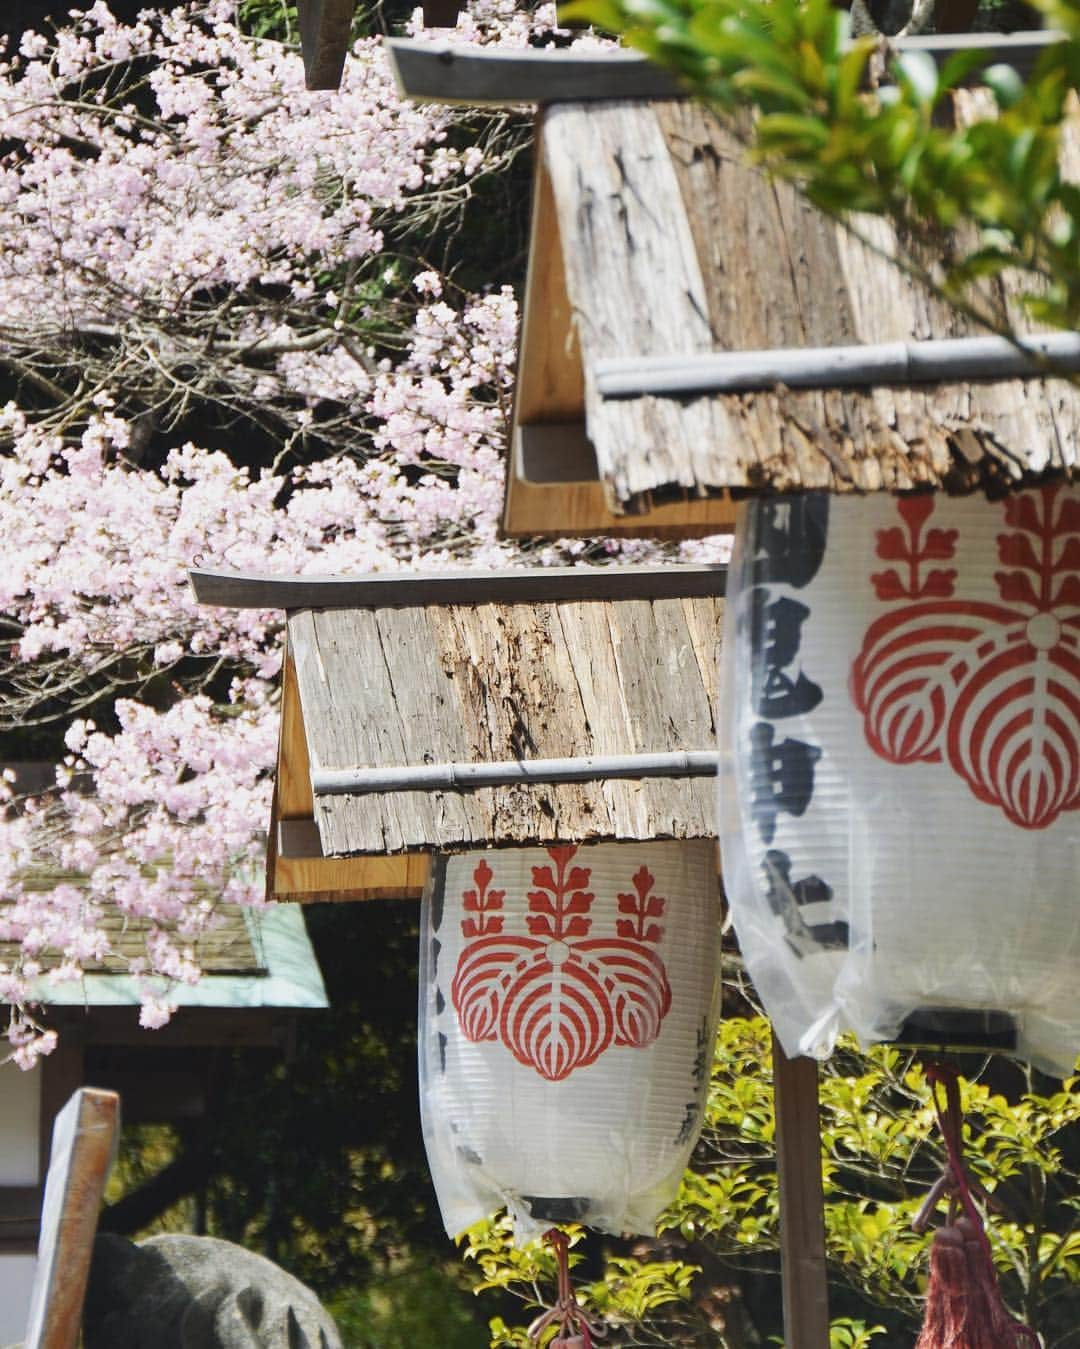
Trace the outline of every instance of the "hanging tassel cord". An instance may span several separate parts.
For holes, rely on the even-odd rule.
[[[958,1072],[949,1064],[930,1065],[926,1072],[939,1129],[948,1155],[945,1171],[928,1196],[913,1224],[917,1231],[925,1230],[934,1209],[946,1193],[950,1199],[948,1224],[936,1232],[931,1249],[931,1266],[924,1325],[915,1349],[1039,1349],[1041,1339],[1028,1325],[1014,1319],[1003,1304],[994,1269],[991,1246],[973,1194],[990,1203],[991,1197],[968,1173],[962,1157],[962,1119]],[[939,1095],[939,1086],[944,1092],[944,1106]]]
[[[595,1341],[604,1337],[606,1331],[602,1325],[587,1314],[578,1302],[570,1281],[569,1264],[569,1236],[560,1229],[554,1227],[544,1234],[544,1241],[552,1247],[555,1253],[557,1274],[557,1299],[554,1305],[536,1318],[528,1328],[528,1337],[538,1344],[544,1331],[553,1324],[558,1327],[557,1335],[549,1344],[548,1349],[594,1349]]]
[[[931,1188],[911,1224],[913,1230],[920,1235],[928,1229],[939,1204],[947,1194],[950,1198],[949,1222],[955,1221],[962,1194],[967,1194],[969,1204],[976,1199],[986,1208],[1001,1214],[1006,1212],[1000,1201],[966,1171],[962,1159],[962,1121],[957,1071],[949,1064],[928,1064],[926,1070],[939,1130],[945,1143],[947,1158],[943,1172]],[[941,1106],[938,1091],[939,1084],[945,1089],[945,1107]],[[971,1211],[965,1205],[965,1212],[971,1217]]]

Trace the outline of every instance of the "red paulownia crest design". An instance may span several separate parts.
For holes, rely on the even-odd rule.
[[[548,848],[549,865],[532,867],[533,889],[528,892],[527,934],[503,932],[505,891],[491,889],[494,871],[483,858],[473,872],[474,888],[463,892],[465,942],[451,986],[451,1000],[464,1036],[474,1043],[501,1041],[520,1064],[531,1067],[547,1080],[558,1081],[595,1062],[611,1046],[641,1048],[655,1042],[672,997],[665,967],[656,949],[662,940],[665,899],[653,893],[655,878],[643,864],[632,877],[632,891],[619,894],[614,935],[592,935],[594,894],[588,889],[592,869],[575,864],[576,846]]]
[[[1012,823],[1024,829],[1043,829],[1080,804],[1080,500],[1054,486],[1009,498],[1004,504],[1005,531],[996,538],[1000,570],[993,574],[1001,603],[966,599],[957,593],[957,569],[935,565],[955,560],[958,530],[926,527],[936,505],[932,496],[916,496],[897,501],[902,525],[878,532],[877,557],[894,565],[870,578],[878,600],[895,606],[869,626],[852,672],[852,692],[871,750],[891,763],[945,762],[964,779],[978,799],[1001,809]]]

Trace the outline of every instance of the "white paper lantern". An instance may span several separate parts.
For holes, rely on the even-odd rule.
[[[1071,1072],[1080,1043],[1080,489],[1053,486],[994,502],[929,495],[843,499],[815,496],[757,501],[742,511],[728,593],[721,795],[723,876],[746,964],[788,1053],[827,1054],[844,1027],[866,1040],[893,1039],[908,1018],[991,1015],[1015,1025],[1018,1050],[1049,1070]]]
[[[420,1007],[421,1102],[426,1147],[447,1232],[453,1235],[505,1204],[514,1215],[519,1237],[571,1219],[610,1231],[652,1232],[658,1212],[673,1198],[698,1133],[711,1062],[718,991],[719,901],[715,843],[708,840],[494,850],[442,858],[423,914]]]

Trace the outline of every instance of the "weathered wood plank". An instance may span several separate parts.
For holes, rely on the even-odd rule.
[[[409,757],[403,762],[415,762],[416,747],[423,746],[421,760],[440,761],[461,751],[462,739],[453,697],[454,684],[442,674],[440,662],[444,649],[436,629],[437,612],[429,608],[413,608],[375,614],[381,653],[401,737]],[[448,845],[470,837],[469,802],[454,793],[441,794],[437,799],[418,792],[402,792],[383,797],[389,817],[394,818],[394,832],[386,834],[397,850],[416,837],[446,838]],[[375,743],[369,738],[369,752],[357,761],[375,766],[389,763],[390,744],[385,740]],[[347,649],[350,627],[347,615],[324,616],[327,621],[338,619],[343,649]],[[369,814],[372,802],[357,800],[346,805],[353,814]],[[331,814],[320,799],[320,815],[325,830],[330,823]],[[347,683],[334,693],[337,699],[354,697]],[[356,688],[356,698],[367,694]]]
[[[652,566],[552,568],[488,571],[425,573],[394,572],[356,577],[278,576],[190,569],[189,575],[196,598],[201,603],[237,608],[286,609],[374,608],[459,604],[524,604],[561,601],[710,596],[723,594],[726,566]]]
[[[679,97],[682,91],[669,75],[637,53],[619,50],[600,53],[545,49],[530,51],[468,48],[404,39],[389,39],[386,44],[401,94],[418,101],[477,106],[510,106],[611,99],[640,100]],[[1026,76],[1043,50],[1063,38],[1056,30],[1010,33],[945,33],[896,39],[888,45],[897,52],[927,52],[940,66],[957,51],[979,50],[985,65],[1009,64]]]
[[[76,1349],[98,1215],[113,1159],[119,1124],[119,1098],[115,1093],[82,1087],[57,1116],[53,1132],[52,1157],[45,1191],[37,1265],[25,1343],[26,1349]]]
[[[72,1036],[67,1038],[61,1037],[54,1051],[43,1059],[37,1070],[41,1075],[41,1102],[39,1124],[40,1179],[43,1185],[52,1160],[54,1121],[84,1080],[84,1052],[81,1039]]]
[[[335,611],[317,615],[306,610],[289,618],[289,637],[296,664],[312,771],[337,766],[341,746],[352,745],[358,763],[404,762],[408,752],[395,693],[383,653],[382,640],[375,613],[369,610]],[[383,815],[384,830],[378,845],[369,851],[400,852],[407,846],[396,824],[396,813],[402,803],[396,802]],[[352,851],[327,832],[328,822],[320,801],[316,800],[314,810],[326,855]]]
[[[665,400],[647,399],[628,405],[604,402],[595,386],[595,363],[606,358],[711,352],[714,343],[706,289],[686,213],[668,206],[680,200],[679,185],[654,108],[647,104],[609,104],[597,105],[558,104],[546,112],[542,149],[559,216],[567,284],[584,361],[588,434],[594,445],[601,477],[610,484],[619,503],[637,496],[636,482],[624,465],[647,461],[649,476],[659,484],[694,490],[702,480],[687,457],[686,447],[709,446],[713,427],[704,403],[676,406]]]
[[[355,0],[298,0],[298,16],[305,71],[306,87],[310,90],[335,90],[339,86],[349,45],[351,23],[355,7]]]
[[[519,374],[514,388],[514,424],[524,426],[538,417],[547,420],[583,421],[585,400],[582,363],[566,286],[562,244],[551,183],[542,152],[543,118],[538,121],[529,255],[518,363]]]
[[[774,1035],[773,1057],[782,1283],[785,1341],[789,1349],[827,1349],[830,1344],[820,1130],[818,1110],[818,1065],[810,1058],[788,1059]]]
[[[711,749],[715,716],[716,678],[713,660],[720,599],[679,597],[652,602],[531,604],[308,612],[290,618],[290,636],[307,724],[319,831],[324,855],[393,853],[554,840],[709,836],[716,830],[712,782],[704,778],[510,784],[457,790],[390,790],[374,795],[326,794],[319,790],[320,776],[359,769],[450,763],[469,764]],[[294,863],[278,851],[276,870]],[[687,618],[696,606],[709,612]]]
[[[584,431],[585,389],[580,347],[567,293],[560,235],[551,184],[542,149],[543,117],[539,118],[530,253],[514,401],[511,461],[507,482],[502,532],[512,537],[591,535],[664,538],[673,529],[672,537],[697,537],[733,529],[734,507],[723,495],[638,504],[629,515],[600,481],[594,450]]]
[[[603,398],[597,373],[603,362],[664,360],[783,347],[825,347],[981,336],[971,322],[888,263],[897,243],[886,222],[856,220],[855,234],[812,210],[789,186],[769,180],[749,165],[735,131],[686,101],[653,105],[560,105],[548,111],[545,134],[567,267],[566,275],[586,371],[586,429],[604,482],[627,510],[651,503],[655,493],[733,489],[868,491],[937,486],[958,493],[1036,483],[1048,471],[1080,472],[1080,391],[1067,381],[1005,379],[899,387],[796,389],[780,381],[765,391],[708,396]],[[984,285],[983,300],[999,316],[1018,315],[1017,293],[996,279]],[[624,239],[627,224],[661,250],[673,238],[666,272]],[[1068,176],[1080,177],[1080,144],[1070,121],[1063,137],[1063,166]],[[968,120],[986,112],[984,94],[957,94],[958,116]],[[664,329],[670,313],[682,313],[677,332]],[[650,116],[667,149],[657,150]],[[686,259],[688,235],[696,261]]]

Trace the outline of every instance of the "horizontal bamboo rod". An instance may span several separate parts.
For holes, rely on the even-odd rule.
[[[315,796],[340,794],[357,795],[380,793],[465,789],[531,783],[581,782],[615,778],[685,777],[716,775],[720,755],[715,751],[678,751],[658,753],[504,761],[485,763],[471,762],[316,770],[310,775]]]
[[[831,388],[847,386],[1041,378],[1080,371],[1080,332],[1059,332],[1011,340],[995,336],[826,347],[788,348],[600,360],[593,365],[597,390],[604,399],[622,399],[646,396],[672,397],[749,392],[782,385],[801,388]]]

